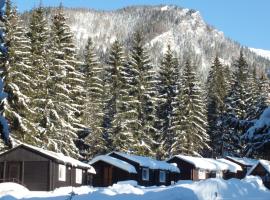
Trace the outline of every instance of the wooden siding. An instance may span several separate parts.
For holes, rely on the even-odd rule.
[[[172,180],[173,181],[175,182],[179,180],[178,178],[179,174],[178,176],[176,173],[168,171],[169,170],[151,169],[149,167],[149,180],[143,180],[142,177],[142,172],[143,168],[148,168],[143,166],[142,166],[138,163],[128,159],[114,152],[109,155],[111,156],[124,161],[134,166],[137,172],[136,176],[135,180],[136,179],[139,185],[145,186],[164,185],[170,185]],[[159,179],[159,172],[161,171],[165,171],[166,175],[166,179],[165,183],[160,182]]]
[[[251,175],[257,176],[261,177],[264,184],[268,189],[270,189],[270,173],[259,163],[253,170],[251,173]],[[267,175],[269,178],[266,178]]]
[[[92,175],[88,174],[85,169],[82,169],[82,184],[76,184],[76,168],[71,166],[70,165],[66,166],[66,181],[58,181],[58,160],[53,159],[41,153],[24,146],[20,146],[11,150],[0,155],[0,182],[14,181],[26,186],[30,190],[49,191],[59,187],[68,186],[78,186],[85,185],[92,182]]]
[[[103,161],[98,161],[92,165],[95,169],[96,170],[96,174],[93,178],[93,186],[98,187],[106,187],[120,181],[132,180],[136,180],[137,182],[137,178],[136,174],[131,174],[126,171],[123,170],[107,163]]]
[[[49,162],[47,161],[43,161],[39,162],[35,161],[26,161],[28,162],[24,162],[24,180],[22,180],[23,184],[28,188],[31,188],[31,190],[37,190],[46,191],[50,189],[49,186]]]
[[[235,178],[241,179],[245,177],[248,171],[248,169],[249,169],[253,166],[249,165],[245,165],[236,161],[235,160],[228,157],[226,157],[224,158],[239,165],[242,167],[243,171],[237,171],[236,175],[235,173]]]

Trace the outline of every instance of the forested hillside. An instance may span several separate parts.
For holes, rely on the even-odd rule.
[[[13,144],[23,142],[83,159],[89,159],[96,155],[115,150],[162,158],[175,154],[218,156],[227,155],[247,155],[265,157],[263,148],[268,144],[263,137],[258,141],[251,137],[245,137],[247,131],[255,122],[269,105],[269,80],[265,72],[270,61],[256,55],[249,50],[228,39],[221,33],[203,22],[198,12],[171,6],[165,7],[137,7],[127,8],[113,12],[102,12],[82,10],[68,10],[61,7],[55,9],[37,8],[26,14],[20,16],[8,0],[5,19],[6,43],[9,51],[7,59],[1,63],[1,72],[5,82],[4,89],[8,96],[3,107],[3,113],[9,123]],[[254,148],[253,142],[262,143]]]

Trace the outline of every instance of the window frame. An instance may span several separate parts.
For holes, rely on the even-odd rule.
[[[62,164],[58,164],[58,181],[60,181],[65,182],[66,180],[66,166]]]
[[[203,180],[206,179],[206,170],[202,169],[199,169],[198,172],[198,178],[199,180]]]
[[[142,180],[145,181],[149,181],[149,176],[150,178],[149,172],[150,174],[149,169],[150,168],[142,168]],[[146,172],[146,177],[144,177],[144,172]]]
[[[78,184],[82,184],[83,174],[83,170],[78,168],[76,168],[75,173],[75,183]]]
[[[159,182],[162,183],[166,183],[166,171],[161,170],[160,172],[159,170]],[[160,175],[163,174],[163,177]],[[161,179],[162,178],[164,179]]]

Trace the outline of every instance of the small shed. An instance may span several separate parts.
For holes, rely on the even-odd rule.
[[[241,166],[236,163],[229,160],[223,158],[219,158],[218,160],[217,158],[217,161],[225,163],[229,166],[229,169],[228,170],[224,172],[224,174],[223,178],[226,179],[234,178],[238,178],[238,174],[242,173],[243,170]]]
[[[264,160],[260,160],[247,172],[247,176],[250,175],[259,176],[262,180],[265,186],[269,189],[270,189],[270,161]]]
[[[237,178],[241,179],[245,177],[247,173],[253,166],[257,164],[258,160],[245,157],[239,157],[227,156],[224,158],[239,165],[242,167],[242,171],[239,171],[236,176],[236,178]]]
[[[167,163],[164,161],[160,161],[147,157],[117,152],[112,152],[107,155],[103,156],[99,156],[90,161],[90,164],[94,167],[97,172],[97,176],[94,178],[93,183],[94,186],[106,186],[111,185],[119,181],[132,180],[137,181],[139,185],[147,186],[160,185],[169,185],[179,179],[176,177],[179,176],[180,170],[174,165]]]
[[[57,153],[39,148],[26,144],[22,144],[10,150],[5,152],[0,155],[0,182],[16,182],[21,184],[25,186],[30,190],[35,191],[49,191],[59,187],[68,186],[76,186],[87,185],[91,184],[92,180],[92,176],[95,172],[94,168],[88,164],[79,161],[70,157],[65,156],[61,153]]]
[[[95,168],[96,172],[96,176],[94,176],[93,181],[93,186],[96,187],[106,187],[111,185],[120,181],[131,180],[136,180],[137,172],[134,166],[126,162],[110,156],[106,155],[100,155],[91,160],[89,163],[90,164]]]
[[[201,180],[209,178],[224,178],[226,173],[229,171],[234,172],[235,170],[233,167],[228,164],[224,162],[220,161],[210,158],[195,157],[191,156],[180,155],[176,155],[166,161],[169,163],[176,163],[178,167],[181,171],[180,176],[180,180]]]

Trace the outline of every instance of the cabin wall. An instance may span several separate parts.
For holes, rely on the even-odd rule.
[[[180,169],[180,174],[176,176],[176,181],[181,180],[192,180],[198,176],[196,172],[192,171],[196,168],[194,166],[189,163],[182,160],[178,158],[175,157],[166,162],[171,163],[176,163],[178,168]]]
[[[252,172],[251,175],[257,176],[261,177],[264,184],[269,190],[270,188],[270,173],[267,171],[265,169],[261,164],[258,164]]]
[[[131,174],[121,169],[102,161],[99,161],[91,165],[95,168],[96,172],[96,174],[93,178],[93,186],[98,187],[106,187],[120,181],[133,180],[138,181],[137,176],[137,174]]]
[[[88,174],[86,171],[86,169],[84,169],[77,167],[78,169],[82,169],[82,183],[80,184],[76,183],[76,167],[71,166],[69,165],[65,165],[66,169],[66,177],[65,181],[63,181],[59,180],[59,164],[54,162],[52,165],[52,169],[53,173],[52,180],[53,181],[52,188],[53,189],[61,187],[72,186],[78,187],[84,185],[91,185],[92,183],[92,175]]]

